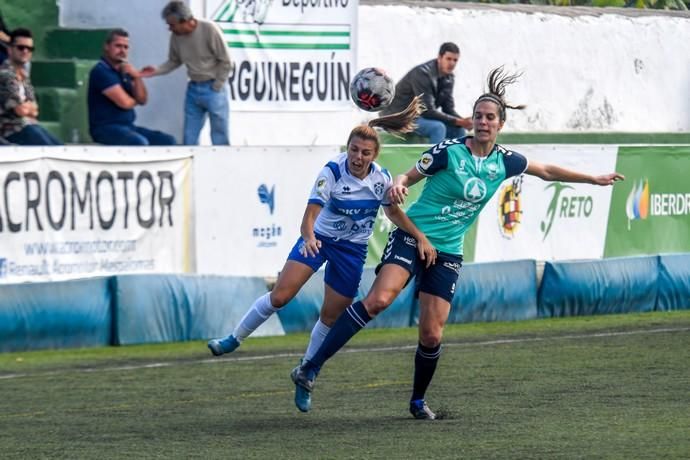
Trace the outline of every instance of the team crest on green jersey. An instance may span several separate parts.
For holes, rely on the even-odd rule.
[[[477,178],[471,178],[466,181],[464,188],[465,199],[473,203],[477,203],[482,201],[486,197],[487,193],[487,187],[485,183],[481,179]]]

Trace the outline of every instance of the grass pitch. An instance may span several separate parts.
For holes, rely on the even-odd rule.
[[[407,412],[416,339],[415,329],[363,331],[325,366],[317,382],[312,412],[304,415],[295,409],[289,373],[309,340],[306,334],[247,340],[235,354],[212,359],[203,342],[0,354],[0,458],[225,458],[390,458],[612,458],[629,459],[690,458],[690,311],[498,323],[451,325],[446,329],[444,353],[427,397],[430,406],[445,417],[433,422],[412,420]]]

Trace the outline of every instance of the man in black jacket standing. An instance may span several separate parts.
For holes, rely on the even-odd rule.
[[[453,94],[454,80],[453,71],[460,57],[459,47],[455,43],[447,42],[441,45],[437,58],[416,66],[407,73],[396,85],[394,101],[382,111],[382,115],[386,115],[399,112],[405,109],[415,96],[423,94],[422,98],[426,108],[417,121],[417,127],[413,133],[429,138],[430,143],[436,144],[447,138],[455,138],[464,136],[467,129],[471,129],[472,125],[471,117],[463,118],[456,112]]]

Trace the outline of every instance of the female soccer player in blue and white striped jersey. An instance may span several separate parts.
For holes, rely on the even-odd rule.
[[[419,99],[415,99],[405,111],[395,114],[370,120],[368,124],[355,127],[348,138],[346,151],[325,165],[314,183],[301,224],[301,236],[292,249],[272,291],[258,298],[249,309],[230,335],[222,339],[213,339],[208,342],[209,350],[217,356],[234,351],[243,341],[272,315],[289,302],[316,271],[325,263],[325,295],[319,319],[313,329],[304,359],[310,359],[341,312],[352,303],[360,282],[366,257],[368,240],[372,234],[375,221],[380,205],[393,223],[415,237],[419,241],[418,256],[429,264],[433,263],[436,253],[425,237],[411,222],[397,204],[391,204],[387,197],[392,184],[391,174],[375,162],[380,150],[380,143],[376,127],[399,133],[410,132],[421,109]]]

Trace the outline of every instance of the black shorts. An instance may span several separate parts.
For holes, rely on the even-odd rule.
[[[406,269],[411,275],[406,284],[414,277],[415,281],[415,295],[418,296],[419,292],[422,292],[443,298],[448,302],[452,302],[463,259],[461,255],[455,255],[442,252],[438,252],[435,264],[426,269],[426,262],[420,259],[417,252],[417,242],[415,238],[400,229],[396,229],[390,234],[380,262],[376,269],[377,273],[384,264],[396,264]]]

